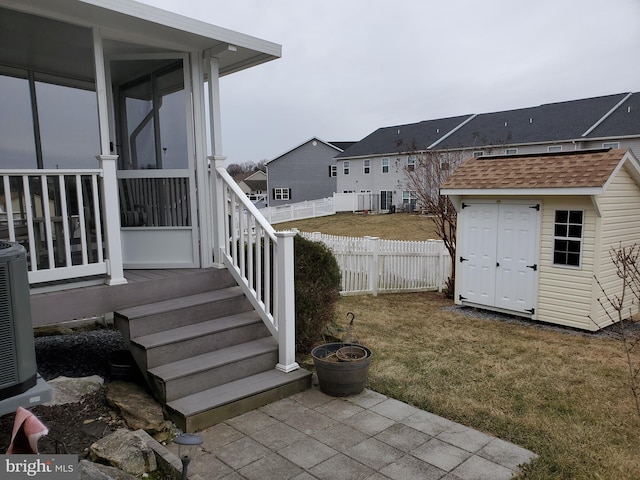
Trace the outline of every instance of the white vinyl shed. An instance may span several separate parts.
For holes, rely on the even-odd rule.
[[[604,297],[599,282],[609,294],[620,294],[622,285],[610,256],[613,248],[640,243],[640,165],[630,150],[610,149],[547,154],[471,158],[461,165],[441,188],[441,194],[450,196],[458,213],[455,303],[513,314],[535,320],[594,331],[613,323],[598,301]]]

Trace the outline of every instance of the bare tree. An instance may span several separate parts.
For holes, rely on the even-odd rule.
[[[433,219],[438,237],[443,241],[446,248],[452,259],[456,259],[456,237],[457,215],[456,211],[448,196],[442,196],[439,192],[441,186],[449,177],[462,161],[463,157],[460,152],[438,151],[426,151],[414,152],[407,155],[415,161],[406,163],[404,167],[405,177],[405,188],[415,193],[419,206]],[[452,261],[451,275],[447,282],[448,294],[453,295],[455,279],[455,262]]]
[[[640,305],[640,247],[637,243],[627,247],[620,246],[616,248],[612,248],[610,252],[611,259],[615,266],[617,277],[621,279],[622,284],[617,293],[609,293],[596,277],[596,281],[603,293],[604,299],[598,298],[599,303],[612,323],[618,326],[619,334],[625,351],[631,393],[634,400],[637,414],[640,418],[640,335],[634,326],[633,311]]]

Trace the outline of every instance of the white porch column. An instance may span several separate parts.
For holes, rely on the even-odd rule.
[[[276,310],[278,315],[277,322],[278,327],[279,359],[276,369],[286,373],[296,370],[300,367],[295,360],[295,298],[294,275],[294,240],[295,232],[289,231],[285,232],[276,232],[277,242],[277,253],[276,257],[277,267],[277,276],[275,280],[277,288],[277,306]]]
[[[211,198],[214,203],[212,211],[213,216],[212,229],[214,267],[223,268],[222,256],[225,246],[225,225],[224,190],[224,183],[217,173],[217,167],[225,167],[225,158],[222,153],[221,115],[220,108],[219,73],[219,59],[208,50],[205,54],[205,67],[208,77],[209,125],[209,133],[212,156],[208,157],[211,171],[210,176],[210,186],[212,193]]]
[[[102,209],[104,221],[104,232],[106,247],[107,266],[109,277],[105,282],[109,285],[116,285],[128,283],[124,276],[120,230],[119,202],[116,169],[117,155],[101,155],[97,157],[100,163],[100,168],[103,173],[103,184]]]
[[[119,199],[116,173],[118,156],[110,154],[109,118],[107,78],[101,33],[98,28],[93,28],[92,32],[93,36],[94,64],[99,126],[101,155],[97,156],[99,167],[103,173],[103,194],[101,208],[104,220],[104,233],[106,249],[107,272],[109,276],[105,282],[109,285],[115,285],[128,283],[124,276],[120,230]]]
[[[190,113],[194,120],[194,144],[197,192],[199,206],[198,211],[199,232],[201,267],[206,268],[211,267],[213,262],[212,256],[213,246],[212,236],[213,232],[212,222],[214,218],[212,211],[212,191],[209,177],[210,173],[207,152],[207,136],[205,103],[206,99],[204,84],[206,67],[202,52],[190,52],[190,56],[192,103],[193,109]]]

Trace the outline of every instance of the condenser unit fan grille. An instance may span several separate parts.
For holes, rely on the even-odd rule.
[[[0,376],[0,388],[5,385],[13,384],[17,381],[18,377],[16,353],[14,337],[14,325],[12,315],[12,306],[9,285],[9,277],[7,264],[0,264],[0,344],[2,347],[0,350]],[[4,242],[0,242],[0,249],[6,248],[4,245],[12,246]]]

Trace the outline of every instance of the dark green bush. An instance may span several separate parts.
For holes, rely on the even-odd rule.
[[[341,273],[336,260],[331,251],[322,243],[310,241],[297,234],[294,239],[295,259],[295,304],[296,322],[296,352],[301,353],[309,353],[314,343],[321,339],[324,327],[334,320],[335,306],[340,295],[341,283]]]

